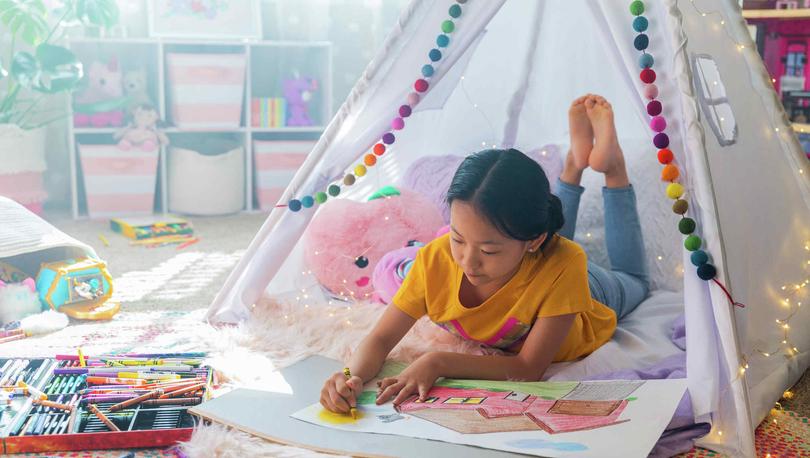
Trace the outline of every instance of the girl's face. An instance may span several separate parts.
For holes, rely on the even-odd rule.
[[[450,237],[451,252],[456,263],[461,267],[470,283],[476,287],[487,286],[498,288],[507,282],[516,273],[525,254],[530,250],[536,251],[545,238],[545,235],[531,241],[519,241],[504,235],[469,203],[462,201],[454,201],[451,206],[450,217],[451,226]]]

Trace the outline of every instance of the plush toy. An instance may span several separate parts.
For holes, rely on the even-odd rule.
[[[35,281],[30,277],[19,283],[6,283],[0,280],[0,324],[5,324],[11,322],[20,320],[25,317],[42,311],[42,305],[38,296]]]
[[[132,122],[124,129],[114,134],[114,139],[119,140],[118,147],[126,151],[136,147],[144,151],[154,151],[158,145],[163,146],[167,145],[169,141],[168,137],[158,129],[157,124],[159,120],[159,115],[156,109],[150,105],[141,105],[135,108],[132,118]]]
[[[308,111],[308,104],[312,97],[312,94],[318,87],[316,79],[308,77],[297,77],[283,81],[283,96],[286,101],[287,113],[286,126],[310,126],[314,123],[309,116]]]
[[[372,283],[376,294],[375,298],[386,304],[390,303],[393,297],[397,292],[405,278],[409,273],[415,259],[418,251],[425,244],[420,242],[410,241],[406,247],[399,248],[385,254],[376,265],[372,278]],[[434,238],[437,238],[449,232],[449,226],[444,226],[435,233]]]
[[[134,117],[136,108],[146,105],[152,105],[151,99],[148,93],[147,84],[147,78],[145,70],[140,70],[128,71],[123,74],[123,92],[127,99],[127,114],[130,118]]]
[[[449,223],[449,208],[445,202],[446,194],[456,170],[463,160],[463,156],[445,155],[443,156],[426,156],[416,160],[406,171],[401,182],[402,187],[410,189],[426,196],[440,211],[445,223]],[[554,193],[557,180],[562,171],[563,163],[560,149],[555,145],[547,145],[540,148],[531,150],[525,153],[542,166],[548,178]]]
[[[124,111],[127,101],[123,94],[122,77],[116,59],[111,59],[107,64],[95,61],[91,63],[87,71],[86,86],[81,92],[77,93],[74,99],[74,126],[79,127],[94,126],[92,127],[120,126],[124,123]]]
[[[336,199],[325,204],[316,213],[304,234],[304,259],[306,264],[324,288],[337,297],[357,300],[374,298],[372,275],[377,264],[384,254],[407,245],[413,241],[425,243],[432,239],[437,229],[443,225],[440,214],[433,204],[420,194],[407,190],[398,190],[388,187],[377,193],[368,202],[360,202],[347,199]]]

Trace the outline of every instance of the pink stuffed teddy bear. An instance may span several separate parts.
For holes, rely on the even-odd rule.
[[[304,261],[323,287],[337,297],[349,300],[375,299],[372,276],[376,266],[384,254],[415,241],[425,243],[432,239],[437,229],[443,225],[441,215],[432,203],[418,193],[386,187],[365,203],[346,199],[337,199],[326,202],[317,212],[304,234]]]

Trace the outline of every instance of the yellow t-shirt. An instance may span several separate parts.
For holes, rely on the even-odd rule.
[[[539,253],[525,256],[518,271],[506,284],[479,306],[468,308],[460,304],[459,295],[463,272],[452,257],[449,238],[448,233],[421,248],[410,271],[392,301],[397,307],[415,319],[427,315],[434,322],[446,330],[461,337],[512,352],[519,351],[533,324],[537,318],[576,313],[576,318],[554,361],[569,361],[587,355],[608,341],[616,328],[617,319],[614,311],[591,297],[588,282],[586,253],[578,244],[558,235]]]

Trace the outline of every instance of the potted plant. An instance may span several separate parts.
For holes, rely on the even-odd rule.
[[[20,177],[16,180],[8,179],[13,174],[37,172],[39,181],[45,168],[45,141],[44,126],[68,116],[67,105],[55,97],[62,97],[78,87],[83,75],[82,64],[71,51],[60,44],[68,27],[77,25],[108,28],[118,23],[118,8],[115,0],[55,0],[48,2],[50,8],[41,0],[0,0],[0,194],[4,194],[4,188],[16,188],[19,182],[29,182],[28,177]],[[7,182],[3,185],[4,175]]]

